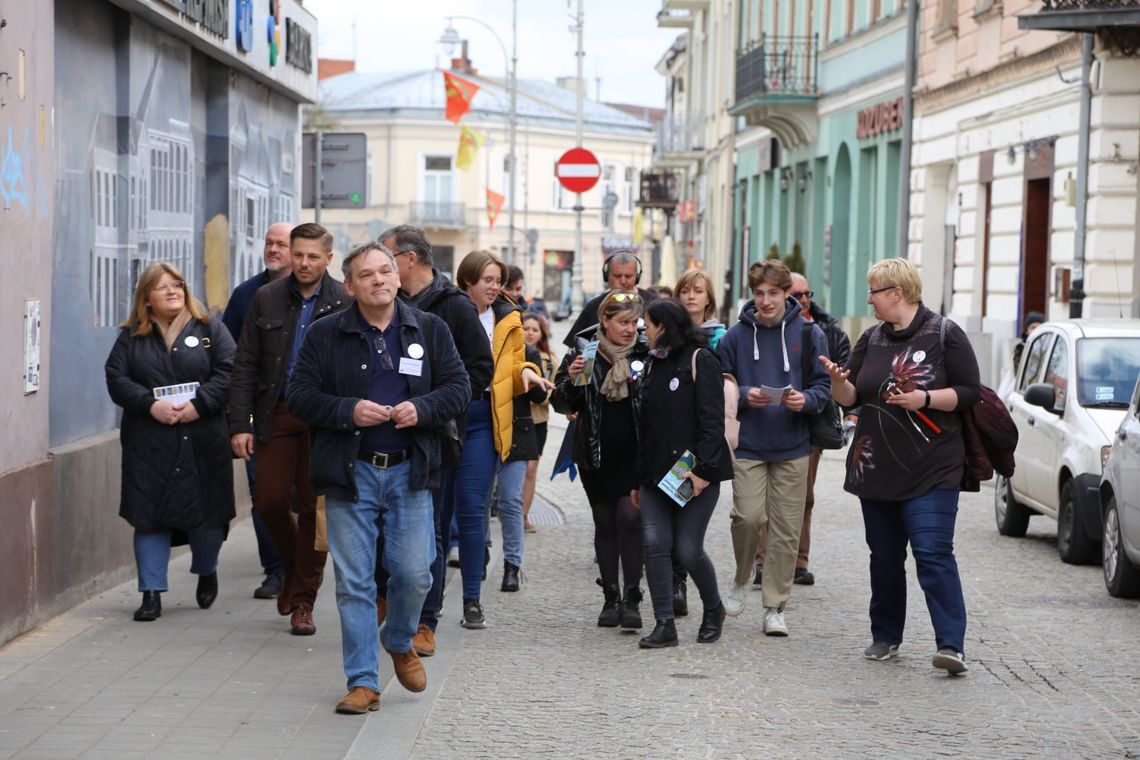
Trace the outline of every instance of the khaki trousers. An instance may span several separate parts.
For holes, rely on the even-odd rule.
[[[736,565],[735,584],[746,585],[751,580],[756,552],[762,530],[767,529],[767,554],[762,586],[763,606],[782,608],[791,594],[803,517],[810,456],[804,456],[797,459],[779,462],[764,462],[738,458],[734,464],[733,496],[734,504],[730,517]]]
[[[821,449],[815,448],[810,456],[803,522],[800,535],[796,568],[808,569],[811,539],[811,530],[814,501],[814,487],[821,455]],[[767,535],[767,528],[762,530],[755,560],[757,566],[764,566]]]

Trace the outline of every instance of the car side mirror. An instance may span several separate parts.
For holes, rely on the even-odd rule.
[[[1055,408],[1056,402],[1056,391],[1053,385],[1042,383],[1035,383],[1028,386],[1024,393],[1024,398],[1027,404],[1040,407],[1056,414],[1061,413]]]

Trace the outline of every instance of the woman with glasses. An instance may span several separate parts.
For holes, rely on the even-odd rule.
[[[523,558],[524,538],[522,490],[528,460],[536,457],[537,445],[530,409],[531,400],[542,400],[554,385],[541,376],[537,365],[527,360],[520,308],[500,291],[508,275],[507,266],[489,251],[473,251],[463,258],[457,270],[457,283],[474,303],[492,350],[494,369],[490,386],[469,404],[466,440],[455,480],[454,504],[457,515],[464,605],[463,627],[477,630],[486,626],[480,597],[486,534],[485,509],[494,475],[498,471],[500,521],[503,535],[504,569],[501,591],[519,591],[519,572]]]
[[[845,489],[860,498],[870,553],[871,598],[870,609],[872,642],[864,654],[867,659],[886,660],[896,656],[904,635],[907,586],[905,563],[909,543],[934,629],[937,649],[931,664],[952,674],[965,672],[964,649],[966,611],[953,544],[959,493],[966,461],[959,413],[979,400],[979,368],[966,333],[922,304],[922,285],[917,269],[908,260],[896,258],[877,262],[868,271],[868,301],[880,323],[862,334],[845,368],[823,356],[819,358],[830,374],[832,395],[842,406],[861,404],[862,410],[848,456]]]
[[[532,533],[536,530],[529,520],[529,514],[535,491],[539,460],[544,450],[548,429],[549,407],[549,391],[543,401],[531,403],[530,407],[535,429],[537,448],[537,456],[528,462],[523,488],[523,504],[524,528],[527,533]],[[523,317],[524,335],[528,350],[533,349],[539,354],[537,363],[540,367],[544,378],[553,382],[556,365],[551,349],[548,322],[542,315],[535,313],[526,313]]]
[[[134,614],[135,621],[152,621],[161,616],[161,593],[168,589],[167,574],[171,545],[190,544],[192,555],[191,573],[198,576],[196,599],[201,609],[209,608],[218,596],[217,568],[219,551],[235,514],[229,429],[225,412],[236,345],[227,329],[187,292],[183,275],[170,263],[156,262],[145,268],[135,289],[131,309],[104,367],[110,398],[123,409],[121,427],[122,465],[120,514],[134,529],[133,542],[142,602]]]
[[[596,623],[602,627],[641,628],[642,622],[640,614],[643,543],[640,511],[633,504],[632,493],[637,487],[637,455],[639,444],[636,424],[640,403],[640,385],[648,356],[647,344],[639,334],[638,323],[643,311],[640,294],[614,291],[607,294],[600,304],[593,340],[580,335],[581,344],[566,355],[556,375],[556,389],[551,400],[556,412],[578,415],[573,444],[573,461],[577,464],[592,512],[595,526],[595,548],[601,578],[597,581],[604,591],[604,605]],[[595,350],[590,370],[584,352]],[[619,563],[625,592],[619,584]]]

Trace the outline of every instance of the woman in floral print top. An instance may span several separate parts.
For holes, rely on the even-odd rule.
[[[862,412],[848,457],[845,489],[860,498],[871,557],[871,645],[864,653],[868,659],[885,660],[897,654],[904,630],[906,594],[905,559],[908,542],[915,557],[918,578],[926,597],[938,647],[932,664],[953,674],[964,672],[965,605],[952,544],[965,456],[959,411],[976,403],[980,395],[977,359],[963,330],[921,304],[921,281],[915,266],[905,259],[890,259],[874,263],[868,274],[868,301],[881,323],[866,331],[856,344],[846,369],[820,356],[830,374],[833,398],[843,406],[862,405]]]

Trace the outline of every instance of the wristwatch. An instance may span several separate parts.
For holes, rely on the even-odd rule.
[[[925,402],[923,406],[924,410],[930,408],[931,402],[931,396],[929,390],[924,390],[925,398]]]

